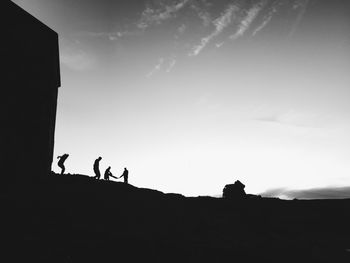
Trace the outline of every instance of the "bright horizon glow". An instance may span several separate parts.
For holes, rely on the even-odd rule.
[[[209,1],[191,1],[179,0],[173,5],[168,1],[156,1],[167,5],[164,10],[156,4],[147,6],[145,2],[82,1],[20,0],[14,1],[58,32],[60,36],[61,73],[62,85],[59,91],[53,171],[59,172],[55,157],[64,153],[71,154],[66,162],[66,172],[93,175],[92,165],[97,156],[102,156],[101,173],[110,165],[113,174],[119,176],[126,166],[130,173],[129,181],[132,185],[192,196],[201,195],[220,195],[225,184],[239,180],[245,184],[247,193],[257,194],[272,188],[302,189],[320,187],[350,185],[350,106],[348,102],[350,95],[350,35],[349,18],[346,8],[322,1],[315,5],[306,0],[297,0],[274,6],[273,1],[258,1],[253,5],[238,5],[235,0],[221,1],[211,5]]]

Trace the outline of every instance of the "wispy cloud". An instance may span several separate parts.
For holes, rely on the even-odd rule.
[[[204,27],[205,27],[209,26],[212,21],[210,13],[202,11],[201,10],[198,14],[199,17],[202,21]]]
[[[137,24],[137,27],[141,29],[145,29],[151,25],[154,24],[159,24],[163,21],[173,18],[179,10],[180,10],[190,1],[188,0],[182,0],[170,5],[164,5],[160,3],[154,8],[147,6],[145,10],[142,13],[141,18]]]
[[[283,188],[277,188],[268,190],[260,194],[265,197],[277,197],[289,199],[297,198],[298,199],[337,199],[350,198],[350,187],[325,187],[321,188],[317,188],[298,190],[294,190]]]
[[[264,17],[262,23],[258,25],[252,34],[254,36],[257,34],[268,25],[271,21],[275,13],[279,12],[281,8],[286,6],[287,5],[297,12],[297,15],[295,20],[290,31],[289,36],[292,36],[300,23],[302,20],[306,11],[307,5],[308,7],[309,0],[296,0],[291,3],[283,1],[278,1],[272,5],[268,12],[267,13]]]
[[[60,58],[62,65],[64,65],[73,70],[81,71],[85,70],[90,69],[93,67],[94,62],[86,53],[82,52],[79,52],[75,54],[67,54],[61,53]]]
[[[90,53],[84,50],[81,46],[79,41],[70,41],[66,39],[62,38],[61,37],[60,44],[60,61],[61,65],[66,67],[72,70],[78,71],[82,71],[92,69],[96,64],[96,58]]]
[[[175,66],[177,61],[176,60],[175,58],[171,58],[170,63],[169,61],[168,66],[166,70],[167,73],[170,73]]]
[[[271,9],[273,10],[265,17],[264,18],[263,22],[256,28],[252,34],[254,36],[263,29],[267,26],[272,19],[273,16],[276,11],[275,9]]]
[[[138,35],[142,34],[142,32],[136,30],[134,31],[123,31],[105,32],[99,32],[87,31],[83,31],[76,33],[76,36],[81,37],[103,38],[113,41],[129,36]]]
[[[299,127],[312,128],[321,128],[329,126],[329,124],[333,124],[337,123],[337,119],[333,116],[319,113],[307,112],[299,111],[292,109],[285,112],[276,114],[270,114],[256,118],[254,119],[258,121],[274,123],[283,125],[287,125]]]
[[[261,10],[264,4],[260,3],[258,4],[257,4],[250,9],[248,11],[246,15],[241,21],[235,34],[234,34],[229,37],[234,40],[242,36],[249,28],[252,23],[258,15]]]
[[[239,11],[239,7],[231,3],[222,15],[213,21],[214,27],[215,25],[215,29],[212,33],[205,37],[201,39],[201,43],[193,48],[189,55],[192,56],[197,56],[203,49],[213,38],[217,36],[228,26],[232,23],[234,14]]]
[[[156,64],[153,68],[146,76],[147,78],[151,78],[152,77],[160,71],[168,73],[170,73],[176,65],[177,61],[175,56],[173,56],[169,58],[162,58],[164,57],[159,58]]]
[[[221,43],[217,43],[214,45],[218,48],[222,47],[224,44],[224,42],[219,42]]]
[[[236,39],[244,35],[244,34],[250,27],[253,22],[259,14],[262,9],[266,3],[266,1],[262,1],[250,8],[247,12],[242,10],[238,5],[234,4],[229,5],[223,13],[216,19],[212,21],[213,25],[215,26],[215,30],[212,33],[201,39],[201,42],[192,49],[189,56],[197,56],[206,46],[210,41],[221,33],[230,25],[239,21],[237,29],[235,33],[229,37],[232,39]],[[239,22],[240,17],[243,17],[238,13],[242,13],[242,11],[247,13]],[[221,43],[216,45],[216,47],[221,47],[223,43],[222,41]]]
[[[268,16],[263,22],[263,23],[258,26],[254,31],[252,35],[254,36],[263,29],[264,29],[271,20],[272,19],[272,15]]]
[[[163,64],[164,64],[165,59],[163,58],[159,58],[158,62],[157,63],[154,67],[146,76],[148,78],[150,78],[161,69]]]
[[[212,19],[211,14],[202,7],[198,5],[194,4],[197,2],[192,2],[191,8],[196,12],[200,20],[201,18],[202,22],[202,25],[205,27],[209,26],[212,22]],[[207,2],[206,4],[208,5]]]
[[[185,24],[182,24],[178,29],[178,33],[181,34],[183,34],[185,31],[187,27]]]
[[[310,0],[299,0],[295,3],[294,8],[294,9],[298,10],[298,14],[296,19],[288,36],[291,37],[293,36],[303,18],[305,14],[309,1]]]

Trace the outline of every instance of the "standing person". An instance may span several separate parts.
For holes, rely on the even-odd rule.
[[[65,168],[64,164],[65,160],[69,157],[69,154],[66,154],[66,153],[62,155],[57,157],[58,160],[59,158],[58,165],[61,169],[61,175],[64,174],[65,170]]]
[[[128,184],[128,173],[129,173],[127,169],[128,168],[124,168],[124,172],[123,173],[119,178],[120,178],[124,177],[124,183]]]
[[[110,170],[112,168],[110,166],[105,170],[104,177],[105,180],[109,180],[109,177],[112,176],[113,178],[113,176]]]
[[[94,178],[99,179],[100,179],[101,176],[99,168],[99,164],[102,158],[103,157],[98,157],[95,161],[93,167],[94,172],[95,174]]]

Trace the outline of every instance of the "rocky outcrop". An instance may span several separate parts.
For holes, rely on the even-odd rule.
[[[231,184],[225,185],[225,186],[223,190],[223,198],[233,200],[242,200],[246,198],[247,196],[244,189],[245,187],[245,185],[238,180],[233,184]]]

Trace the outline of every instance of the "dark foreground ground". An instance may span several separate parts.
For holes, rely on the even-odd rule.
[[[208,197],[187,198],[176,194],[165,194],[154,190],[142,189],[120,183],[99,181],[83,176],[65,176],[51,175],[47,181],[40,184],[19,186],[1,191],[1,247],[0,262],[85,262],[275,262],[350,262],[350,200],[319,200],[303,201],[299,200],[287,201],[276,199],[257,198],[240,202]]]

